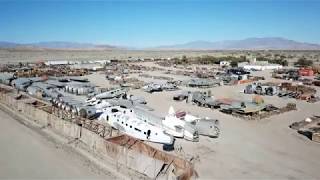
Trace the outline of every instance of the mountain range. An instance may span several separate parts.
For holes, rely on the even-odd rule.
[[[25,44],[20,43],[16,43],[10,42],[0,41],[0,48],[35,48],[54,49],[113,49],[120,48],[122,47],[118,47],[109,45],[101,45],[90,43],[80,43],[74,42],[54,41],[43,42],[33,43],[23,43]]]
[[[275,37],[269,37],[265,38],[249,38],[241,40],[230,40],[213,42],[207,41],[197,41],[189,42],[184,44],[180,44],[168,46],[164,46],[156,47],[156,49],[174,49],[179,50],[183,49],[206,50],[320,50],[320,44],[315,44],[295,41],[283,38]]]
[[[170,45],[161,46],[150,48],[146,48],[143,50],[320,50],[320,44],[316,44],[296,41],[278,37],[267,37],[265,38],[249,38],[241,40],[230,40],[213,42],[207,41],[197,41],[189,42],[184,44]],[[65,42],[61,41],[55,41],[32,43],[24,43],[26,44],[0,41],[0,48],[33,48],[56,49],[134,49],[132,48],[127,48],[118,46],[108,45],[107,44],[101,45],[90,43]]]

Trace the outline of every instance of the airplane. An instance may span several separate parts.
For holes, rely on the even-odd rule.
[[[127,89],[118,88],[116,89],[115,89],[108,91],[95,95],[92,97],[86,100],[88,101],[85,102],[89,103],[93,101],[96,101],[98,99],[109,99],[118,98],[125,95],[127,93]]]
[[[182,115],[179,115],[179,112],[175,114],[178,118],[187,122],[195,125],[197,130],[198,130],[199,135],[202,135],[212,137],[218,137],[220,133],[219,124],[219,120],[215,119],[211,119],[207,117],[205,118],[200,118],[184,112],[180,113]]]
[[[214,119],[204,118],[200,118],[184,112],[175,112],[172,106],[170,106],[168,114],[161,123],[167,128],[169,128],[168,132],[170,135],[170,133],[182,136],[182,134],[178,132],[184,132],[184,136],[183,137],[188,140],[197,141],[198,141],[198,135],[202,135],[212,137],[218,137],[220,132],[219,125],[219,121]],[[192,137],[191,131],[192,133],[192,129],[198,133],[193,135]],[[180,130],[183,129],[183,131]]]
[[[142,89],[146,92],[152,93],[155,92],[159,92],[163,90],[161,85],[156,83],[151,83],[149,84],[148,84],[142,87]]]
[[[171,83],[167,83],[169,82],[163,84],[155,83],[150,83],[142,87],[142,88],[145,92],[149,92],[150,93],[164,91],[162,90],[171,91],[178,90],[178,88],[175,84]]]
[[[103,99],[98,99],[95,101],[91,101],[87,103],[87,106],[93,106],[97,109],[102,109],[106,107],[110,107],[111,105],[111,103]]]
[[[187,122],[176,117],[173,108],[171,107],[168,114],[165,118],[161,118],[152,114],[144,109],[139,109],[141,108],[134,107],[134,109],[137,115],[142,120],[150,124],[160,127],[165,130],[166,133],[179,138],[183,138],[187,140],[196,142],[200,140],[199,139],[198,131],[195,125],[191,123]]]
[[[171,134],[176,137],[180,137],[191,141],[199,141],[199,138],[198,131],[195,125],[192,124],[178,118],[172,106],[169,108],[168,115],[162,120],[162,124],[164,128],[168,134]]]
[[[138,139],[163,144],[172,145],[174,141],[174,137],[168,134],[161,128],[157,126],[151,124],[140,119],[139,118],[132,109],[128,109],[124,107],[120,106],[114,106],[112,107],[108,107],[101,109],[102,113],[98,119],[100,121],[105,122],[112,126],[113,128],[117,129],[122,132]]]

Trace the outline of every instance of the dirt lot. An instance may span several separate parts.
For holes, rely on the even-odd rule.
[[[70,179],[68,178],[77,179],[115,179],[112,175],[99,171],[93,167],[92,167],[90,163],[82,157],[61,147],[61,145],[48,141],[48,139],[18,122],[7,114],[0,110],[0,119],[1,123],[0,130],[0,179]]]

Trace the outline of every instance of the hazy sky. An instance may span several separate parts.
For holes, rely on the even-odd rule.
[[[146,1],[139,0],[123,1],[50,1],[41,2],[24,0],[10,2],[0,1],[0,41],[26,42],[53,41],[66,41],[85,42],[142,47],[181,43],[197,40],[217,41],[222,40],[241,39],[251,37],[282,37],[300,41],[320,43],[320,0],[308,1],[255,0],[247,1],[205,1],[201,0],[195,1],[154,0]]]

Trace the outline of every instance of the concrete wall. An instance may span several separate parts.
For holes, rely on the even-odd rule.
[[[150,178],[155,178],[160,172],[165,162],[153,158],[126,147],[115,144],[106,140],[95,133],[70,121],[64,120],[54,115],[55,114],[50,114],[42,110],[31,105],[26,103],[29,99],[16,100],[12,95],[0,93],[0,102],[15,111],[22,115],[29,120],[34,122],[43,127],[47,128],[60,135],[62,135],[68,138],[77,138],[89,148],[89,150],[98,155],[102,158],[105,163],[109,165],[114,165],[119,172],[124,167],[132,171],[126,171],[126,173],[135,172],[139,174],[142,174]]]

